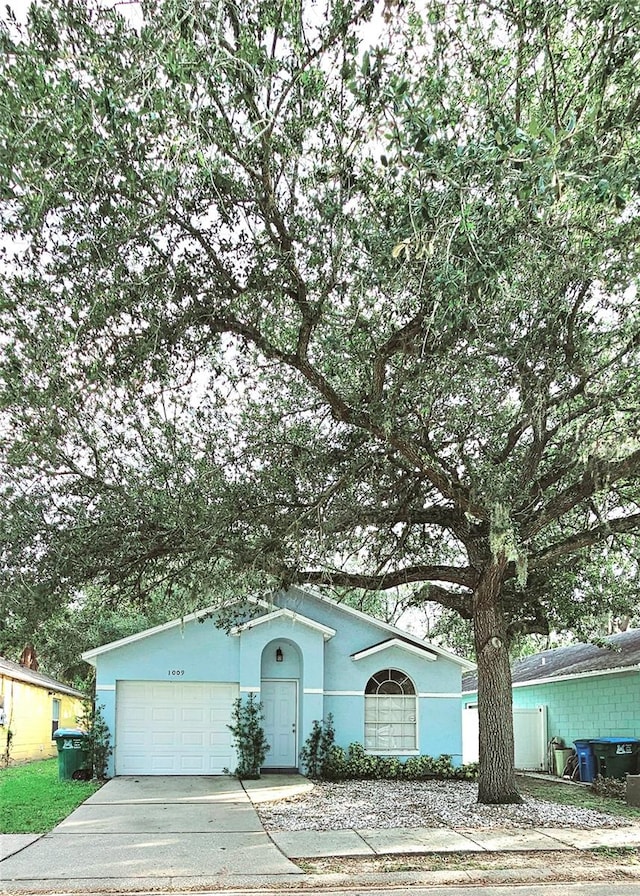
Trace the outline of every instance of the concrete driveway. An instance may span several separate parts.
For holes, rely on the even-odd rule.
[[[250,883],[252,878],[272,878],[275,884],[302,875],[301,870],[283,855],[263,829],[252,803],[239,782],[231,777],[158,777],[133,776],[113,778],[53,830],[0,863],[0,876],[4,892],[98,889],[141,889],[218,885],[222,882],[239,886]]]

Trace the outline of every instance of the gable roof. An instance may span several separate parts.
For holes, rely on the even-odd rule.
[[[298,592],[302,600],[311,598],[319,602],[330,606],[339,612],[362,620],[401,641],[416,646],[461,666],[463,670],[472,670],[476,669],[476,664],[445,649],[429,641],[422,639],[361,611],[334,600],[309,588],[302,589],[295,586],[288,589],[293,592]],[[378,646],[374,643],[371,647]]]
[[[60,682],[49,676],[25,667],[4,657],[0,657],[0,675],[5,677],[24,682],[31,685],[82,699],[86,699],[86,695],[78,690]]]
[[[396,639],[430,653],[435,657],[439,656],[458,665],[464,670],[476,669],[475,664],[440,647],[410,634],[365,613],[337,602],[314,591],[293,586],[287,592],[281,591],[272,592],[273,603],[253,596],[238,599],[233,603],[240,604],[244,602],[254,604],[267,612],[263,615],[240,624],[230,631],[235,635],[244,628],[259,624],[280,616],[294,618],[322,631],[326,638],[335,634],[335,629],[323,625],[287,607],[281,607],[275,600],[278,596],[283,603],[289,594],[301,601],[312,599],[329,606],[337,612],[351,616],[379,629],[386,635]],[[223,607],[210,606],[206,608],[169,622],[81,653],[84,660],[95,666],[97,657],[102,654],[136,642],[164,631],[179,627],[203,617],[216,615]]]
[[[549,650],[518,660],[512,664],[512,679],[514,687],[537,683],[543,683],[564,678],[605,674],[622,671],[640,670],[640,629],[635,629],[609,636],[603,640],[607,646],[602,646],[592,643],[579,643]],[[463,692],[475,692],[477,688],[477,673],[468,673],[463,678]]]
[[[183,626],[188,623],[209,616],[213,616],[219,613],[224,607],[210,606],[197,611],[131,635],[86,651],[81,654],[82,659],[94,666],[96,657],[102,654],[136,642],[159,633]],[[270,607],[266,602],[249,596],[248,601],[266,607]]]
[[[419,655],[428,661],[436,661],[437,657],[433,650],[425,644],[418,644],[409,641],[405,638],[397,637],[392,637],[352,654],[351,658],[356,661],[394,647]]]
[[[323,634],[324,639],[328,640],[336,635],[336,630],[330,627],[317,622],[301,614],[293,612],[287,608],[281,608],[268,614],[256,617],[238,625],[232,628],[230,633],[238,636],[241,632],[272,621],[279,618],[286,618],[304,626],[308,627]]]

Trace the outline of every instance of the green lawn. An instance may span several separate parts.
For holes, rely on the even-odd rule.
[[[594,810],[631,819],[640,820],[640,809],[628,806],[624,801],[596,794],[586,785],[569,784],[551,780],[547,781],[529,776],[521,775],[518,779],[518,786],[523,796],[547,800],[552,802]]]
[[[58,781],[58,759],[54,759],[33,762],[0,770],[0,833],[47,833],[100,787],[96,782]]]
[[[101,786],[97,782],[58,781],[58,759],[54,758],[0,770],[0,833],[46,833],[61,821]],[[548,800],[562,804],[579,806],[640,820],[640,809],[629,807],[624,802],[594,794],[589,788],[523,776],[519,776],[518,783],[523,795]]]

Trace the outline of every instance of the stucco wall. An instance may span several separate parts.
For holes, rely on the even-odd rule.
[[[299,749],[311,731],[313,722],[333,713],[338,743],[343,746],[364,740],[364,690],[369,677],[383,668],[398,668],[410,676],[419,696],[418,723],[418,752],[432,754],[451,753],[457,763],[461,761],[462,744],[460,708],[461,670],[457,663],[437,654],[433,659],[394,646],[354,661],[352,655],[394,636],[365,618],[352,615],[294,589],[275,598],[280,605],[337,632],[331,637],[303,619],[281,616],[230,635],[215,626],[213,620],[193,621],[155,633],[97,656],[97,699],[110,730],[116,732],[116,682],[130,680],[239,682],[241,694],[259,691],[262,678],[294,678],[299,682],[298,733]],[[284,656],[283,663],[275,663],[275,651],[280,645]]]
[[[18,762],[22,761],[48,758],[57,755],[57,748],[51,737],[53,700],[60,699],[59,727],[76,727],[78,718],[83,712],[82,701],[74,697],[0,675],[0,692],[3,696],[6,724],[0,728],[0,753],[6,755],[8,731],[13,732],[9,750],[10,761]]]
[[[309,616],[320,623],[336,628],[336,635],[325,644],[324,716],[332,712],[336,731],[336,742],[344,748],[352,742],[362,743],[364,739],[364,689],[369,678],[380,669],[397,668],[409,675],[419,695],[418,714],[418,752],[435,756],[445,753],[451,754],[456,762],[461,762],[462,744],[460,707],[461,673],[460,665],[439,655],[434,662],[395,646],[354,661],[352,655],[392,636],[361,617],[341,612],[331,605],[293,588],[281,600],[292,610]]]
[[[216,627],[212,619],[207,619],[203,622],[191,621],[182,626],[178,625],[100,655],[97,667],[97,684],[102,685],[115,684],[116,680],[203,681],[237,682],[239,674],[239,638],[227,637],[223,631]]]

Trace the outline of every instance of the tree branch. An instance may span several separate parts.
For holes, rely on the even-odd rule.
[[[619,534],[640,533],[640,513],[629,516],[616,518],[608,520],[598,527],[577,533],[545,549],[530,559],[529,564],[529,569],[534,570],[549,566],[562,557],[599,543],[603,541],[612,534]]]
[[[433,565],[419,565],[376,575],[336,570],[291,570],[286,574],[287,581],[293,584],[320,584],[361,588],[374,591],[384,590],[411,583],[443,581],[472,589],[476,581],[476,572],[472,569]]]
[[[585,472],[580,481],[570,486],[546,503],[540,512],[533,515],[530,525],[523,527],[522,534],[523,538],[528,539],[534,536],[550,523],[558,519],[571,510],[582,501],[594,495],[603,487],[638,472],[640,468],[640,448],[620,461],[612,463],[603,462],[597,458],[591,459]]]

